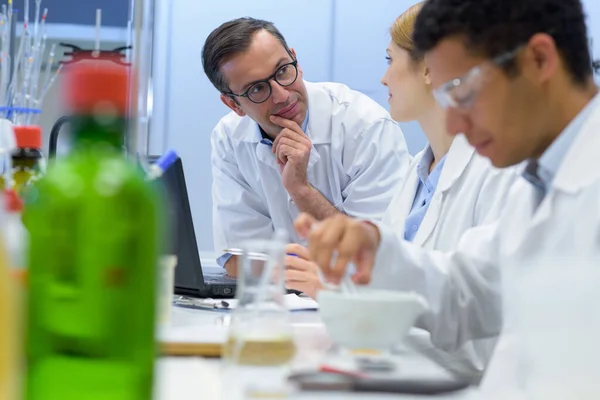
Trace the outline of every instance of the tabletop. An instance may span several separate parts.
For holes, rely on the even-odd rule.
[[[196,395],[200,398],[208,398],[212,400],[226,399],[228,390],[235,382],[225,381],[221,372],[223,365],[220,359],[211,359],[199,357],[164,357],[157,360],[156,375],[155,400],[173,400],[186,399]],[[297,351],[297,355],[292,364],[292,371],[316,369],[333,345],[328,338],[326,330],[317,312],[292,312],[292,321]],[[229,313],[173,307],[169,324],[163,329],[198,328],[198,332],[219,327],[226,329],[230,317]],[[291,399],[350,399],[354,398],[385,399],[392,397],[410,400],[415,399],[424,400],[426,396],[393,395],[389,394],[334,392],[302,392],[298,391],[290,394]],[[414,374],[427,374],[447,376],[448,372],[443,368],[415,351],[406,348],[401,353],[401,365]],[[473,389],[466,390],[445,395],[430,397],[440,400],[449,400],[471,398],[475,393]]]

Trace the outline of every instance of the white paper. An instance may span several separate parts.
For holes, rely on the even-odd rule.
[[[291,311],[306,310],[318,310],[319,306],[318,302],[311,298],[307,297],[301,297],[295,294],[288,294],[284,296],[284,298],[286,307]]]
[[[200,320],[190,324],[179,325],[179,318],[174,318],[175,322],[159,328],[158,337],[162,342],[189,343],[214,343],[221,344],[226,342],[228,333],[228,327],[226,324],[220,325],[210,323],[206,323]],[[309,310],[317,310],[319,306],[315,300],[305,297],[300,297],[294,294],[289,294],[284,296],[285,304],[290,311]],[[221,304],[221,300],[206,299],[201,302],[206,305],[215,304]],[[225,300],[229,305],[229,309],[235,309],[237,303],[237,299]],[[219,313],[208,313],[201,311],[205,314],[192,314],[190,315],[215,316],[219,315]],[[230,318],[228,313],[222,315],[226,318]],[[182,313],[185,309],[180,309]]]
[[[319,310],[319,304],[314,299],[307,297],[301,297],[295,294],[288,294],[284,296],[284,301],[286,306],[288,310],[292,311],[309,310]],[[200,302],[208,306],[216,305],[221,309],[223,302],[223,300],[206,299]],[[228,299],[224,300],[228,305],[227,309],[234,309],[237,307],[238,301],[237,299]]]

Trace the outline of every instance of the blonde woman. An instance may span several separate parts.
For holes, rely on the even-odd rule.
[[[390,114],[397,122],[418,121],[428,141],[424,149],[413,159],[403,188],[396,194],[384,215],[384,222],[403,233],[404,239],[424,247],[445,251],[454,249],[463,232],[469,228],[480,225],[495,219],[511,184],[517,176],[512,169],[500,170],[493,167],[487,159],[478,155],[463,136],[451,137],[445,129],[445,113],[433,96],[429,71],[421,57],[415,53],[412,38],[413,26],[423,3],[418,3],[410,8],[396,20],[390,31],[391,41],[387,49],[387,59],[389,66],[381,82],[389,89]]]

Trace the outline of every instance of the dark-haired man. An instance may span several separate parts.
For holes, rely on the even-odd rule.
[[[303,81],[300,63],[294,50],[288,46],[283,36],[271,22],[250,18],[241,18],[224,23],[213,31],[206,40],[202,55],[204,71],[221,94],[220,98],[232,111],[219,122],[212,135],[213,197],[213,222],[215,247],[218,252],[237,246],[246,239],[269,239],[277,229],[290,233],[292,242],[298,241],[292,222],[302,212],[307,212],[317,219],[323,219],[339,212],[361,218],[380,219],[392,197],[403,181],[410,159],[401,130],[384,109],[367,96],[336,83],[311,83]],[[237,272],[236,258],[226,253],[218,259],[231,276]],[[291,261],[300,269],[310,261],[296,257]]]
[[[600,151],[600,97],[593,79],[584,15],[581,0],[428,0],[416,20],[414,39],[429,68],[437,101],[447,109],[447,130],[453,134],[463,133],[479,153],[489,158],[497,168],[525,162],[522,180],[514,184],[502,216],[494,225],[472,229],[462,237],[457,251],[448,253],[426,251],[403,241],[385,226],[336,215],[317,226],[307,214],[297,220],[298,232],[309,237],[310,254],[330,280],[339,281],[349,261],[357,263],[355,280],[375,287],[417,291],[428,299],[431,309],[419,320],[419,326],[429,331],[434,344],[449,352],[455,352],[466,342],[498,337],[504,325],[505,333],[496,351],[495,366],[489,382],[502,375],[505,389],[518,382],[516,389],[529,398],[590,398],[600,393],[600,370],[596,365],[600,355],[600,302],[594,294],[600,286],[600,169],[596,164]],[[332,263],[331,256],[337,250],[337,259]],[[499,398],[513,398],[514,392]],[[515,379],[506,381],[507,372]],[[500,359],[510,360],[508,367]]]

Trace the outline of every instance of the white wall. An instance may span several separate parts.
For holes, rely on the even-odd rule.
[[[417,0],[337,0],[335,4],[335,31],[334,38],[333,75],[331,79],[337,82],[341,82],[368,95],[385,107],[389,108],[387,100],[389,91],[379,83],[387,67],[385,51],[390,40],[388,32],[395,19],[411,6],[417,3]],[[423,148],[426,142],[419,125],[415,122],[401,125],[406,138],[409,151],[414,154]]]
[[[201,62],[201,49],[207,35],[222,22],[241,16],[249,16],[271,20],[283,33],[291,47],[295,48],[308,81],[335,81],[344,83],[367,94],[387,108],[387,91],[379,82],[386,68],[385,51],[389,38],[387,32],[394,19],[418,0],[304,0],[293,7],[275,0],[211,2],[194,0],[157,0],[154,74],[156,78],[154,102],[154,116],[151,129],[151,153],[158,154],[171,147],[179,152],[185,163],[189,193],[199,247],[200,251],[213,251],[210,150],[210,133],[217,122],[228,110],[221,104],[217,93],[203,73]],[[596,58],[600,57],[600,2],[596,0],[584,0],[591,34],[598,39],[594,44]],[[402,124],[410,151],[414,153],[423,147],[425,140],[417,124]]]

